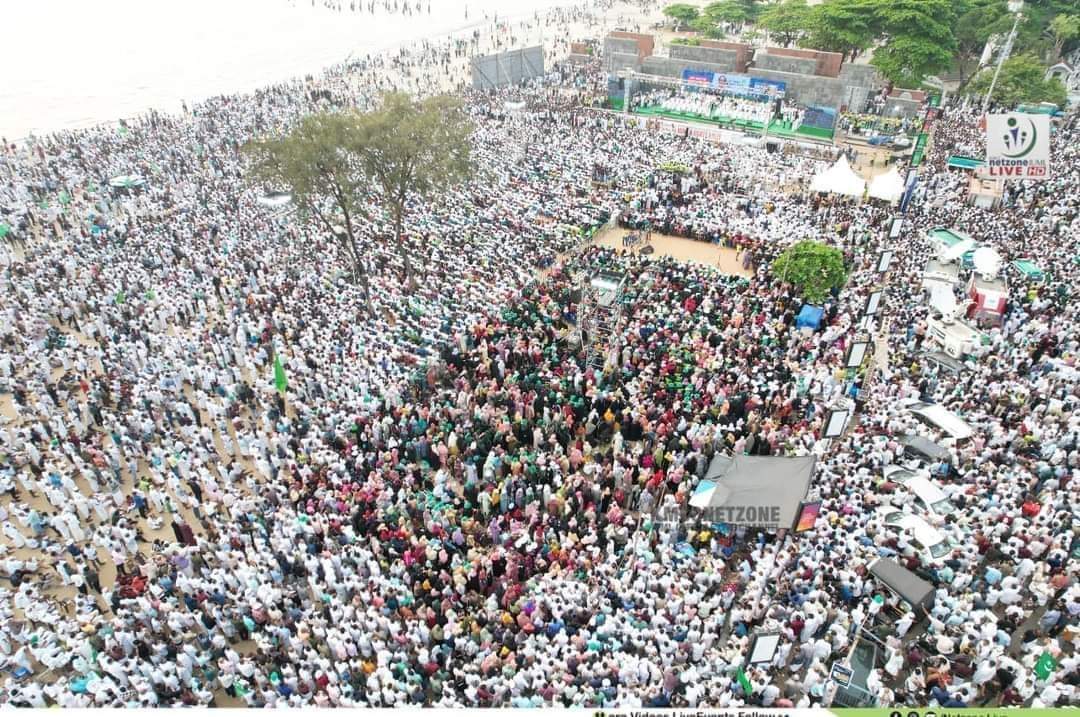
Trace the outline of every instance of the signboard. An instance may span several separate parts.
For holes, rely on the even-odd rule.
[[[864,314],[868,316],[875,316],[879,310],[882,298],[882,291],[879,290],[871,293],[869,296],[864,309]]]
[[[822,501],[814,501],[801,503],[800,509],[793,532],[798,533],[804,532],[814,528],[816,521],[821,511]]]
[[[833,409],[828,415],[822,431],[821,438],[826,439],[836,438],[842,435],[852,411],[845,409]]]
[[[987,153],[985,175],[993,178],[1040,179],[1049,179],[1050,133],[1050,116],[1019,113],[993,114],[987,116]]]
[[[838,662],[833,662],[830,673],[830,679],[842,687],[849,687],[853,674],[853,670],[849,667]]]
[[[749,656],[747,662],[750,665],[772,663],[779,644],[781,637],[780,633],[765,632],[754,634],[749,652]]]
[[[781,98],[785,96],[786,88],[786,83],[772,80],[734,73],[717,73],[712,71],[691,69],[687,68],[682,71],[682,81],[694,87],[708,88],[725,94],[763,98]]]
[[[689,84],[702,87],[710,87],[714,86],[714,73],[710,71],[702,71],[687,69],[683,69],[683,81]]]
[[[851,346],[848,352],[845,362],[845,368],[857,369],[861,366],[870,347],[870,342],[866,341],[855,341]]]
[[[836,110],[831,108],[810,106],[806,108],[801,124],[803,126],[820,128],[825,129],[833,129],[835,125],[836,115]]]

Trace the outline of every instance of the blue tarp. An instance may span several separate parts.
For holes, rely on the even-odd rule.
[[[802,328],[807,327],[816,330],[820,325],[823,314],[823,308],[817,307],[812,305],[806,304],[802,308],[796,320],[796,328]]]

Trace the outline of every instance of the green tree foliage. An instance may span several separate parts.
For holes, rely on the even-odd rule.
[[[955,19],[954,4],[952,0],[883,0],[877,4],[877,24],[885,42],[874,50],[872,64],[893,83],[905,87],[917,87],[926,75],[948,69],[952,62],[957,45],[953,30]]]
[[[701,15],[690,23],[690,27],[694,30],[711,39],[722,39],[726,34],[723,28],[716,22],[705,15]]]
[[[755,21],[760,11],[758,4],[753,0],[720,0],[709,4],[703,9],[703,15],[715,23],[726,23],[734,25],[741,25]]]
[[[1055,62],[1060,58],[1066,44],[1080,38],[1080,14],[1057,14],[1050,22],[1048,26],[1048,33],[1052,39],[1053,45],[1051,60]]]
[[[402,258],[407,279],[412,280],[412,269],[408,251],[402,240],[403,225],[410,199],[429,199],[433,194],[468,178],[474,169],[470,153],[470,140],[472,125],[464,114],[460,101],[447,96],[436,96],[416,101],[404,92],[385,93],[377,110],[357,116],[357,123],[364,140],[360,146],[359,157],[365,173],[380,190],[382,202],[386,205],[393,225],[395,244]]]
[[[1055,78],[1044,79],[1047,67],[1033,55],[1015,55],[1004,62],[991,101],[1013,110],[1018,104],[1048,102],[1064,107],[1067,99],[1066,90],[1060,81]],[[974,79],[969,86],[969,91],[976,96],[984,96],[992,81],[995,68],[987,68]]]
[[[285,188],[291,193],[295,204],[341,241],[345,253],[351,258],[354,278],[360,280],[366,298],[370,300],[362,250],[357,240],[358,222],[370,219],[364,189],[366,181],[359,157],[365,138],[354,113],[325,113],[306,116],[283,137],[250,142],[244,149],[253,162],[248,176],[256,182],[276,188]],[[339,225],[345,230],[342,234],[337,231]]]
[[[882,0],[827,0],[811,8],[808,19],[808,31],[801,44],[806,47],[840,53],[853,60],[860,53],[870,47],[879,34],[878,28],[877,9]]]
[[[993,35],[1003,35],[1009,33],[1014,17],[1008,12],[1006,0],[958,0],[955,4],[957,16],[953,31],[956,42],[955,67],[960,76],[960,91],[973,78],[986,43]]]
[[[844,264],[843,253],[838,249],[823,243],[814,241],[801,241],[791,246],[772,262],[770,271],[776,279],[794,284],[800,291],[805,299],[812,304],[819,304],[827,298],[832,290],[842,287],[847,279],[847,270]]]
[[[699,10],[696,6],[684,3],[678,3],[666,6],[663,10],[663,14],[675,21],[676,29],[682,29],[690,26],[692,22],[699,17]]]
[[[758,18],[758,25],[766,29],[780,42],[786,47],[792,44],[810,26],[811,9],[807,4],[806,0],[782,0],[766,7]]]

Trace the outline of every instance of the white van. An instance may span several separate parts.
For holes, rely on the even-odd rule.
[[[974,429],[959,416],[939,404],[922,402],[915,399],[909,399],[903,403],[907,411],[924,423],[944,433],[948,436],[958,441],[970,438],[974,433]]]
[[[878,506],[875,511],[887,529],[896,534],[906,531],[911,535],[905,557],[915,554],[924,566],[940,566],[955,548],[950,541],[926,521],[919,517],[891,506]]]
[[[941,488],[931,480],[928,472],[920,469],[913,470],[898,465],[887,465],[882,470],[883,478],[887,481],[899,485],[898,492],[908,494],[912,502],[920,511],[930,515],[934,522],[938,522],[946,516],[956,512],[956,507]]]

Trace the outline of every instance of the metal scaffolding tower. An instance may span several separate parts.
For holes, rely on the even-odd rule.
[[[586,349],[586,366],[598,371],[604,367],[605,355],[613,334],[618,330],[623,315],[623,299],[626,282],[625,274],[613,271],[602,270],[591,275],[584,274],[580,277],[581,297],[577,326],[579,330],[581,345]]]

